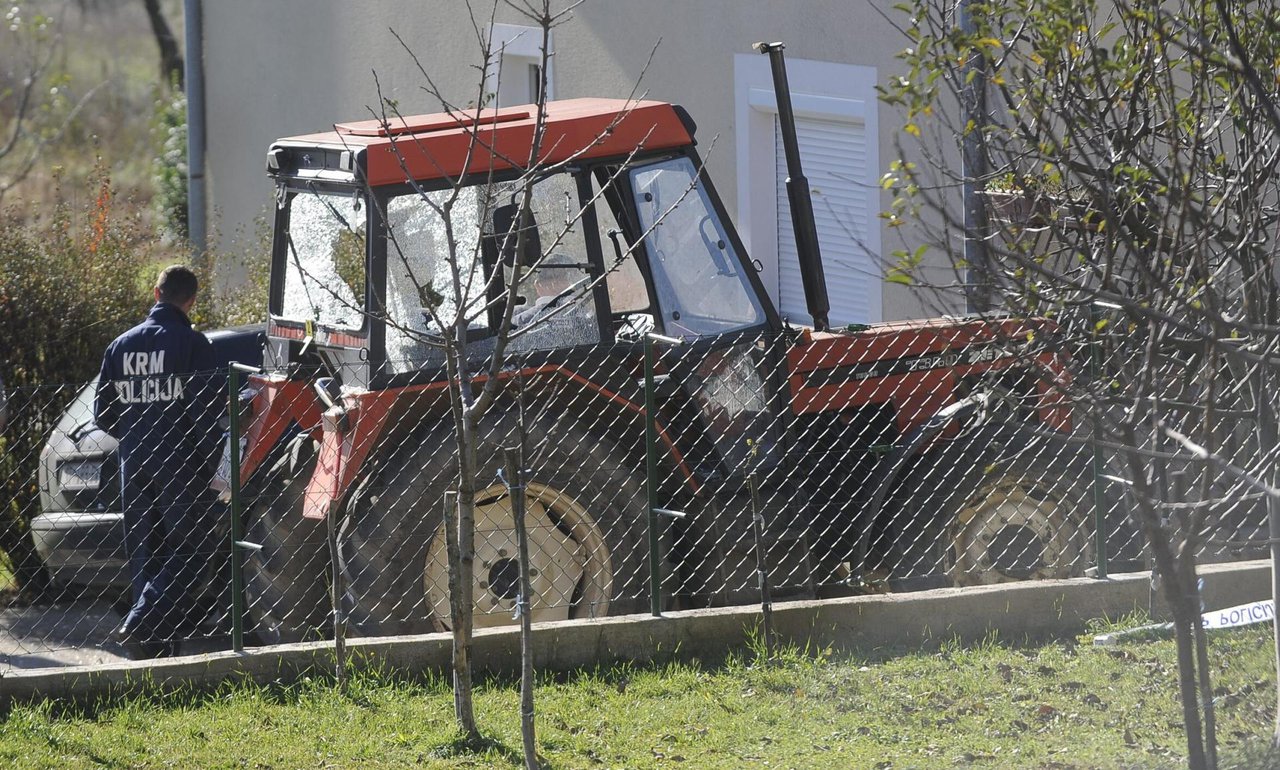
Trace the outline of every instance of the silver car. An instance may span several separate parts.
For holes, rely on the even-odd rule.
[[[116,441],[93,423],[97,378],[84,386],[59,419],[41,453],[39,472],[41,513],[32,520],[30,527],[35,546],[56,586],[78,589],[78,593],[99,596],[128,592],[130,581],[124,545],[124,531]],[[261,324],[206,332],[221,365],[233,361],[256,366],[261,364],[265,328]]]

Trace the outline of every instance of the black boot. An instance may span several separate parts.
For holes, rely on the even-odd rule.
[[[123,648],[126,656],[132,660],[142,660],[168,657],[172,655],[174,645],[168,642],[158,641],[143,637],[136,628],[131,628],[126,621],[111,632],[111,639]]]

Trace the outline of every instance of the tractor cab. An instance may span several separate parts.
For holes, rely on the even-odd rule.
[[[694,152],[693,123],[680,108],[665,103],[581,99],[548,103],[540,156],[531,159],[535,106],[338,124],[333,132],[279,140],[269,151],[267,168],[277,184],[267,367],[308,376],[326,370],[350,387],[376,390],[440,380],[445,362],[442,334],[459,332],[458,315],[465,319],[468,355],[487,358],[503,324],[509,296],[515,296],[508,352],[570,349],[641,340],[647,331],[694,340],[779,327],[778,318]],[[523,221],[516,221],[530,166],[539,169]]]

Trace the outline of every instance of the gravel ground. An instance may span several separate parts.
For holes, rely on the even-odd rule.
[[[95,664],[127,660],[122,648],[109,640],[110,631],[121,622],[121,616],[105,601],[82,600],[65,603],[24,605],[12,604],[0,610],[0,674],[9,669],[26,669]]]
[[[129,660],[125,650],[118,644],[110,640],[110,632],[122,622],[122,613],[107,600],[82,599],[74,601],[34,604],[12,602],[0,607],[0,677],[10,670],[102,664]],[[187,655],[229,649],[229,640],[225,637],[197,639],[182,642],[178,654]]]

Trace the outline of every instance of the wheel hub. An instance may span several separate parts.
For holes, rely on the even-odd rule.
[[[583,509],[567,496],[545,486],[530,483],[524,500],[526,537],[528,542],[531,616],[533,621],[564,620],[578,614],[589,616],[606,611],[611,580],[608,557],[599,529]],[[475,556],[473,564],[473,624],[476,628],[508,625],[517,621],[513,613],[520,596],[520,561],[511,500],[503,486],[494,486],[477,494],[475,510]],[[448,563],[444,526],[439,527],[427,552],[426,592],[436,619],[449,619]],[[587,612],[575,613],[576,605],[587,605]]]
[[[1028,493],[1029,488],[1023,479],[1010,478],[981,493],[981,497],[959,511],[951,529],[946,571],[956,585],[992,584],[1014,580],[1036,579],[1068,576],[1075,560],[1079,557],[1075,533],[1070,530],[1063,501],[1039,498]]]
[[[1005,526],[994,534],[987,549],[988,558],[993,568],[1014,579],[1021,580],[1029,579],[1040,569],[1044,567],[1044,544],[1037,533],[1031,529],[1023,526]]]
[[[501,559],[490,568],[488,576],[488,586],[490,593],[503,600],[513,600],[518,597],[520,585],[520,564],[518,560],[512,559]]]

